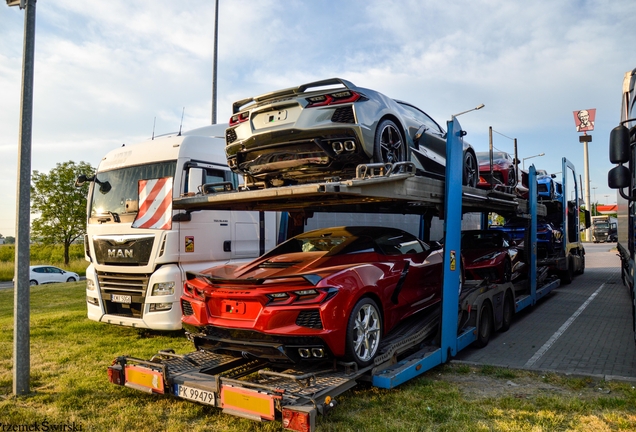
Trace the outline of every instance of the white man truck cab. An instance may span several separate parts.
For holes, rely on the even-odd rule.
[[[93,178],[79,177],[78,184],[90,180],[87,231],[85,238],[85,257],[90,263],[86,271],[86,294],[89,319],[112,324],[160,330],[177,330],[181,328],[180,298],[186,271],[197,271],[231,261],[252,258],[275,246],[276,214],[239,211],[194,211],[172,210],[172,199],[182,196],[192,196],[204,190],[208,193],[216,188],[230,190],[237,187],[238,178],[226,165],[223,134],[227,125],[212,125],[188,132],[163,136],[134,145],[125,145],[108,153],[101,161]]]

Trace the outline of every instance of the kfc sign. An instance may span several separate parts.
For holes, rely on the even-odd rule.
[[[585,110],[573,111],[575,122],[577,132],[585,132],[594,130],[595,117],[595,113],[596,109],[589,109]]]

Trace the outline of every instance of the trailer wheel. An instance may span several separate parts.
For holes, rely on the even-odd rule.
[[[364,367],[372,364],[379,347],[381,339],[382,320],[379,309],[375,302],[369,298],[362,298],[355,305],[349,318],[348,323],[346,337],[346,355],[347,359],[355,361],[359,366]]]
[[[485,347],[488,343],[492,332],[493,326],[493,322],[492,311],[489,302],[483,302],[478,328],[478,332],[477,336],[476,345],[480,348]]]
[[[381,121],[376,130],[374,145],[374,153],[373,157],[375,163],[393,163],[407,161],[407,146],[397,125],[392,120],[386,119]]]
[[[501,332],[505,332],[509,330],[514,312],[514,308],[512,296],[510,292],[507,292],[504,299],[503,310],[503,314]]]

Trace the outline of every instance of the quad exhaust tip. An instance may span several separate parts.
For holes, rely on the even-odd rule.
[[[342,153],[344,151],[348,152],[352,152],[356,150],[356,145],[354,141],[352,140],[348,140],[343,142],[337,141],[332,142],[332,148],[335,153],[338,154]]]
[[[299,347],[298,352],[301,358],[306,359],[308,359],[312,357],[317,358],[324,358],[325,356],[325,352],[323,348],[300,348]]]
[[[313,357],[318,358],[324,358],[325,355],[324,350],[323,348],[312,348],[311,351]]]

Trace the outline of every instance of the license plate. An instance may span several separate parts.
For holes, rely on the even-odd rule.
[[[268,124],[283,121],[287,119],[287,110],[282,110],[278,111],[273,111],[262,115],[264,122]]]
[[[120,295],[115,294],[111,295],[111,301],[114,302],[121,303],[125,303],[130,304],[132,299],[130,295]]]
[[[214,393],[210,391],[198,389],[183,385],[175,384],[176,390],[175,392],[177,396],[188,400],[210,405],[215,406],[216,398]]]

